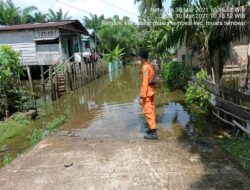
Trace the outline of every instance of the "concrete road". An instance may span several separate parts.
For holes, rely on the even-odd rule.
[[[60,131],[53,135],[46,138],[30,150],[20,156],[9,165],[0,171],[0,190],[91,190],[122,189],[126,190],[155,189],[175,189],[179,190],[190,189],[217,189],[219,190],[228,189],[250,190],[250,178],[238,165],[221,150],[217,146],[210,150],[198,149],[193,146],[191,142],[187,140],[181,141],[174,139],[162,139],[158,141],[145,141],[140,134],[128,138],[83,136],[80,132],[70,133],[66,131]]]

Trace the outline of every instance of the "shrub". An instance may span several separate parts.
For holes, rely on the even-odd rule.
[[[0,46],[0,115],[4,115],[8,116],[9,114],[9,110],[11,106],[19,110],[18,108],[23,107],[18,104],[23,101],[22,98],[24,93],[21,90],[18,84],[18,78],[23,72],[23,66],[21,65],[19,57],[20,57],[20,53],[19,53],[15,51],[9,46]]]
[[[163,79],[167,84],[170,89],[175,89],[180,87],[186,84],[189,77],[191,77],[191,68],[184,64],[175,61],[171,61],[173,62],[164,63],[163,68],[161,74],[161,76]]]
[[[196,74],[197,80],[197,85],[190,85],[187,90],[186,93],[186,97],[185,101],[190,104],[193,103],[197,104],[202,108],[203,108],[207,109],[208,105],[208,102],[211,96],[211,95],[206,89],[206,87],[203,82],[204,79],[207,79],[207,74],[203,69]]]

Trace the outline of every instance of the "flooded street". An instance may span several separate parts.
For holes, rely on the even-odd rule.
[[[183,92],[179,90],[170,92],[161,84],[157,87],[155,100],[156,104],[156,117],[159,130],[159,141],[149,141],[143,139],[147,125],[138,101],[138,97],[140,86],[140,66],[130,65],[110,75],[106,75],[63,97],[52,106],[42,113],[39,120],[48,117],[52,118],[58,115],[65,115],[67,119],[64,125],[51,135],[44,139],[30,150],[20,156],[9,165],[0,171],[0,179],[1,189],[8,190],[18,189],[33,190],[53,189],[64,190],[80,190],[84,189],[94,190],[127,189],[136,190],[141,189],[146,190],[163,189],[167,190],[212,189],[234,189],[247,190],[250,186],[250,179],[248,174],[231,158],[215,144],[205,148],[196,147],[194,143],[194,133],[198,133],[200,126],[193,126],[192,120],[202,123],[202,127],[206,128],[210,124],[206,120],[197,118],[183,106],[185,97]]]
[[[68,114],[68,121],[59,129],[62,131],[68,131],[72,132],[77,131],[78,135],[89,137],[107,137],[130,138],[143,138],[144,131],[147,129],[147,125],[143,115],[141,107],[138,102],[138,97],[141,83],[140,78],[140,66],[136,65],[132,65],[130,66],[125,66],[124,68],[109,76],[105,76],[92,82],[68,95],[60,99],[57,103],[54,112],[58,114],[61,112]],[[168,92],[166,88],[160,83],[157,88],[155,97],[156,107],[156,117],[159,130],[163,132],[168,133],[168,137],[178,135],[174,133],[180,133],[174,124],[179,124],[179,127],[183,127],[188,123],[190,118],[188,113],[181,104],[184,100],[185,97],[183,92],[179,90]]]

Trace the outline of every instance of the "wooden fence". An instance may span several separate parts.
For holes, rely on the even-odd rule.
[[[210,81],[205,80],[203,81],[208,91],[209,91],[214,95],[214,99],[211,102],[213,105],[214,110],[212,112],[217,118],[226,123],[234,127],[236,127],[245,132],[250,138],[250,95],[247,95],[240,92],[236,90],[221,86],[220,85],[211,83]],[[197,81],[197,79],[194,80]]]
[[[68,59],[68,60],[61,64],[56,64],[52,66],[50,66],[48,70],[44,72],[41,73],[42,92],[45,102],[46,100],[46,96],[48,89],[50,96],[51,100],[55,100],[66,93],[74,90],[95,79],[107,73],[108,71],[108,66],[106,62],[104,60],[100,59],[96,62],[90,63],[85,63],[82,58],[81,62],[71,61],[72,57]],[[48,75],[47,79],[45,76]]]

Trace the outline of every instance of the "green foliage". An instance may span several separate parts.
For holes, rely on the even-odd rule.
[[[104,19],[104,15],[99,16],[95,14],[90,14],[90,16],[89,17],[85,16],[84,15],[83,22],[85,27],[89,29],[93,29],[98,32],[101,27],[102,23],[102,22],[105,18]]]
[[[189,77],[191,77],[191,69],[187,66],[184,64],[178,62],[172,61],[173,62],[164,63],[163,68],[161,74],[161,76],[163,79],[167,84],[170,89],[175,89],[180,87],[186,84]]]
[[[70,18],[72,17],[68,16],[69,12],[63,13],[62,8],[61,8],[57,11],[55,11],[51,9],[49,9],[48,17],[48,21],[56,21],[67,20],[72,19]]]
[[[140,39],[140,34],[138,29],[135,25],[131,24],[131,21],[126,17],[122,18],[122,19],[117,16],[112,17],[114,18],[110,18],[103,20],[102,25],[97,33],[102,43],[103,49],[107,52],[110,50],[114,50],[119,43],[120,47],[124,48],[124,52],[126,56],[130,56],[132,54],[136,54],[137,50],[138,51],[141,38]]]
[[[152,13],[152,8],[159,9],[164,9],[163,4],[165,0],[156,0],[158,1],[154,0],[137,0],[133,1],[136,3],[140,3],[139,7],[139,11],[142,15],[144,13],[148,15],[148,14]]]
[[[46,123],[42,129],[37,128],[33,128],[32,130],[29,129],[33,127],[33,122],[26,118],[25,114],[21,113],[16,113],[10,118],[4,121],[0,121],[0,148],[4,145],[12,145],[20,142],[24,143],[28,142],[31,146],[37,143],[48,133],[53,130],[60,125],[65,121],[65,117],[64,116],[60,116],[56,117],[51,121]],[[15,156],[13,157],[8,154],[4,157],[2,164],[0,162],[0,166],[9,164],[14,158]],[[27,135],[28,134],[30,134],[31,132],[31,136]]]
[[[58,127],[62,124],[64,123],[65,119],[65,117],[63,116],[57,116],[59,117],[55,117],[52,121],[46,123],[43,127],[42,129],[36,128],[33,129],[32,134],[30,137],[31,145],[33,145],[37,143],[43,139],[44,137],[45,136]]]
[[[187,90],[186,93],[186,97],[185,101],[190,104],[195,103],[199,105],[201,107],[207,109],[208,107],[208,102],[211,96],[211,95],[206,89],[206,87],[203,82],[204,79],[207,79],[207,74],[203,69],[196,74],[197,81],[197,85],[190,85]]]
[[[3,84],[8,84],[10,80],[15,79],[19,76],[18,75],[22,73],[22,68],[20,64],[20,59],[19,61],[20,54],[12,49],[10,46],[7,46],[3,45],[5,46],[0,46],[0,83]]]
[[[244,0],[243,1],[233,0],[228,1],[222,0],[219,1],[215,0],[210,1],[204,0],[188,1],[190,0],[173,0],[171,5],[173,9],[178,7],[185,8],[189,8],[189,10],[193,10],[193,12],[187,13],[190,17],[179,18],[179,16],[175,10],[170,17],[163,18],[163,20],[166,24],[153,30],[153,36],[151,42],[151,47],[155,47],[155,51],[160,52],[164,52],[170,48],[179,48],[185,46],[194,52],[195,51],[199,52],[199,63],[207,70],[209,75],[214,78],[214,79],[217,84],[222,76],[223,66],[229,55],[228,53],[231,42],[235,40],[239,40],[243,37],[249,35],[249,24],[239,26],[225,25],[206,25],[206,22],[221,22],[228,21],[228,18],[211,17],[212,14],[218,15],[219,13],[215,11],[213,12],[208,12],[203,18],[194,16],[196,10],[201,8],[205,10],[216,10],[216,8],[229,7],[234,7],[246,5],[250,1]],[[198,22],[203,23],[200,25],[183,25],[175,24],[178,22],[189,22],[193,23]],[[246,13],[246,18],[241,20],[247,22],[247,18],[249,17],[249,13]],[[239,21],[239,19],[234,18],[229,21],[235,22]],[[199,47],[195,50],[193,49],[194,45]],[[212,69],[214,69],[214,75],[212,75]],[[151,2],[146,0],[143,2]]]
[[[246,139],[242,138],[225,138],[221,139],[218,139],[217,142],[230,154],[238,160],[239,160],[243,167],[249,171],[250,171],[250,141]]]
[[[54,130],[56,128],[62,124],[63,122],[64,124],[65,118],[64,116],[58,116],[60,117],[55,117],[52,121],[47,123],[44,128],[50,131]]]
[[[0,124],[0,145],[3,145],[8,142],[13,138],[18,138],[24,136],[24,130],[27,129],[30,123],[30,121],[26,118],[24,114],[20,113],[16,113],[15,115],[5,121],[1,121]]]
[[[44,134],[42,129],[40,129],[34,128],[32,133],[31,140],[31,145],[33,145],[37,143],[42,139],[44,135],[42,134]]]
[[[118,60],[126,53],[123,53],[124,49],[125,48],[120,49],[122,48],[119,48],[119,43],[112,52],[111,50],[108,54],[105,54],[105,57],[104,57],[106,61],[110,62]]]
[[[3,115],[5,111],[12,107],[12,109],[19,110],[23,109],[22,105],[25,100],[25,98],[30,95],[29,94],[28,92],[21,89],[18,82],[19,75],[23,74],[23,67],[20,62],[20,54],[12,49],[10,46],[0,46],[0,115],[2,114]]]
[[[57,11],[55,11],[51,9],[48,10],[48,13],[43,13],[39,11],[37,7],[33,6],[29,6],[24,8],[25,9],[20,9],[20,7],[16,7],[12,0],[1,0],[0,3],[0,24],[5,25],[21,24],[26,23],[42,22],[51,21],[67,20],[72,18],[68,15],[69,12],[64,13],[61,8]]]
[[[10,154],[6,154],[8,155],[5,155],[3,161],[3,165],[6,166],[11,163],[14,159]]]
[[[18,7],[16,7],[12,0],[1,0],[0,3],[0,24],[7,25],[19,24],[24,23],[28,23],[37,21],[39,20],[36,20],[38,11],[33,15],[31,14],[35,11],[37,11],[37,8],[33,6],[30,6],[26,7],[22,10]]]

